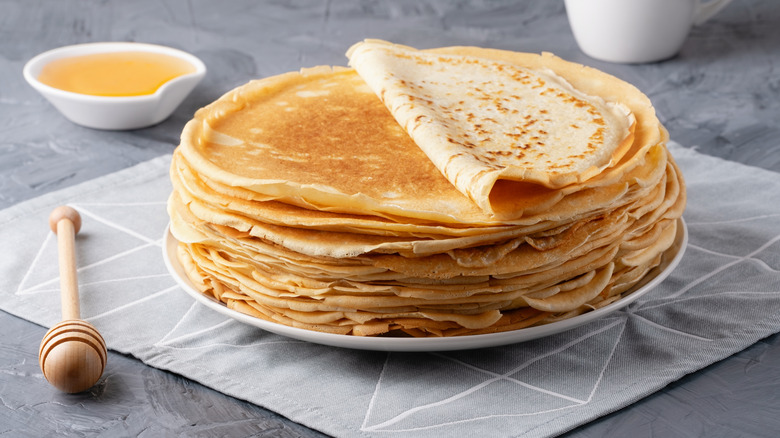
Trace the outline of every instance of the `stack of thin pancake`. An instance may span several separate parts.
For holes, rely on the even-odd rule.
[[[513,330],[568,318],[618,300],[659,263],[674,241],[685,204],[684,181],[666,149],[667,136],[647,98],[633,86],[599,71],[552,56],[460,47],[424,51],[367,39],[348,51],[352,69],[320,67],[249,82],[198,111],[187,125],[173,159],[171,174],[174,189],[169,201],[172,233],[179,242],[178,258],[195,287],[237,310],[278,324],[347,335],[453,336]]]

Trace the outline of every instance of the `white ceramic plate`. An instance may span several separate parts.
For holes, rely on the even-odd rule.
[[[366,337],[332,334],[313,331],[286,326],[253,317],[228,308],[222,303],[199,292],[187,278],[176,256],[177,241],[167,229],[164,236],[163,255],[167,268],[182,288],[198,302],[220,313],[247,324],[284,336],[304,341],[338,347],[367,350],[392,351],[437,351],[460,350],[500,346],[536,339],[562,332],[584,324],[614,312],[628,305],[650,291],[667,277],[679,263],[687,245],[688,236],[685,222],[680,218],[676,239],[673,246],[665,255],[661,265],[651,271],[639,285],[627,296],[605,307],[565,320],[549,324],[500,333],[440,338]]]

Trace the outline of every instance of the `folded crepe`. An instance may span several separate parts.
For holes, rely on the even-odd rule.
[[[636,120],[631,109],[618,101],[608,101],[600,97],[615,81],[595,69],[574,68],[549,56],[541,62],[545,68],[533,70],[527,67],[529,55],[517,54],[510,62],[482,57],[467,56],[469,49],[454,48],[427,52],[378,40],[367,40],[351,47],[347,53],[351,65],[381,99],[399,123],[449,181],[485,211],[509,213],[513,212],[512,192],[528,190],[528,183],[552,189],[587,181],[608,168],[616,165],[631,147]],[[576,74],[588,87],[574,88],[565,78]],[[624,87],[634,95],[638,92]]]

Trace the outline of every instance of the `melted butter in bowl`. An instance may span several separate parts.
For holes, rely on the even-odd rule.
[[[75,123],[92,128],[117,130],[136,129],[156,124],[167,118],[205,76],[206,67],[197,57],[179,50],[163,46],[138,43],[94,43],[62,47],[43,53],[30,60],[24,67],[24,78],[67,118]]]

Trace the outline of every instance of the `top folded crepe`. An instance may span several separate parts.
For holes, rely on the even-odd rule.
[[[446,178],[485,212],[501,214],[517,210],[516,194],[529,191],[529,184],[554,189],[585,182],[618,163],[632,147],[636,120],[631,110],[623,104],[603,99],[606,89],[614,83],[596,70],[560,63],[548,55],[542,65],[531,57],[518,63],[516,58],[506,63],[500,56],[488,58],[469,56],[469,48],[451,48],[445,51],[426,52],[378,40],[366,40],[351,47],[347,53],[350,64],[384,103],[398,122]],[[570,78],[578,76],[585,88],[574,88],[560,73]]]

